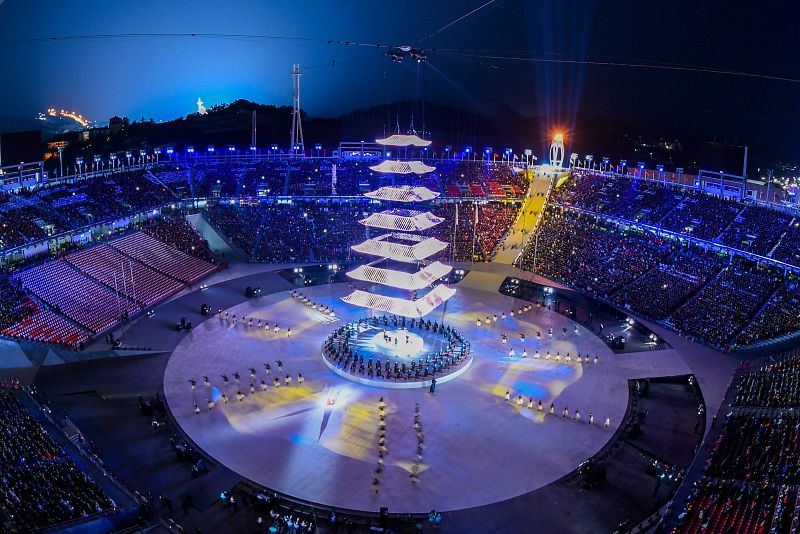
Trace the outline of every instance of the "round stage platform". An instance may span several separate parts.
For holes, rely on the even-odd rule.
[[[417,321],[382,314],[345,323],[326,338],[322,349],[323,361],[335,373],[345,378],[364,385],[393,389],[408,389],[432,387],[434,378],[438,384],[451,381],[465,372],[471,364],[472,358],[469,342],[455,328],[429,320]]]
[[[457,286],[457,294],[427,318],[456,328],[471,345],[472,363],[460,367],[457,379],[438,385],[433,395],[426,389],[393,389],[372,383],[365,385],[336,373],[324,360],[320,350],[326,338],[344,323],[364,316],[364,312],[339,301],[350,290],[344,283],[302,289],[311,299],[335,310],[335,316],[314,310],[293,299],[288,291],[258,298],[228,309],[229,314],[282,325],[280,333],[214,317],[197,326],[175,349],[165,369],[164,390],[168,406],[181,428],[200,449],[243,477],[271,489],[303,500],[339,508],[376,512],[385,505],[393,514],[469,508],[504,500],[538,489],[568,474],[607,443],[626,412],[629,378],[686,372],[685,362],[671,350],[616,355],[593,333],[545,307],[477,326],[475,318],[519,309],[527,303],[495,292],[500,283],[469,282],[471,275]],[[363,340],[399,358],[413,358],[426,343],[411,336],[395,349],[392,329],[385,347],[382,330]],[[385,403],[386,452],[377,494],[373,483],[379,456],[380,422],[379,402]],[[418,457],[415,406],[424,432],[424,447]],[[576,354],[599,357],[599,363],[575,363]],[[558,335],[537,341],[534,335],[551,327]],[[412,471],[419,471],[419,484],[412,483]],[[573,420],[576,408],[582,413],[580,421]],[[551,401],[557,414],[547,414]],[[606,417],[610,417],[610,428],[603,428]],[[595,424],[587,424],[591,412]],[[561,417],[566,407],[570,417]],[[537,349],[543,357],[532,357]],[[552,359],[543,358],[549,349]]]

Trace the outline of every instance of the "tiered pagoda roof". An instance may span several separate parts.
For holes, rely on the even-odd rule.
[[[342,298],[343,301],[361,307],[396,315],[404,316],[410,318],[422,318],[454,295],[456,290],[440,284],[424,296],[414,301],[381,295],[358,290]]]
[[[377,165],[370,166],[370,169],[376,172],[387,174],[423,174],[431,172],[435,170],[435,167],[429,166],[418,160],[409,161],[391,160],[386,160]]]
[[[445,249],[449,244],[435,238],[403,233],[389,233],[378,237],[369,239],[360,244],[350,247],[357,252],[407,263],[420,262]]]
[[[407,272],[407,268],[395,269],[374,266],[395,261],[408,264],[424,264],[425,260],[445,249],[449,244],[434,237],[428,237],[414,233],[431,229],[445,220],[429,212],[407,209],[390,209],[372,214],[358,222],[368,227],[390,231],[352,246],[353,251],[381,258],[370,264],[360,266],[347,273],[349,277],[355,280],[381,285],[414,293],[408,299],[372,293],[359,289],[344,297],[343,301],[361,307],[411,318],[421,318],[451,297],[456,291],[444,284],[439,284],[422,297],[416,298],[416,292],[431,286],[449,274],[452,268],[437,261],[428,264],[414,272]],[[430,201],[440,195],[425,187],[400,186],[386,186],[364,195],[372,199],[405,203]],[[386,160],[369,168],[377,172],[396,174],[424,174],[436,169],[419,161]],[[407,147],[408,146],[423,147],[431,144],[415,135],[398,135],[376,140],[382,145]]]
[[[371,214],[367,218],[360,220],[360,223],[370,227],[407,232],[417,232],[427,230],[441,223],[444,219],[436,216],[429,212],[425,212],[401,209],[395,209]]]
[[[403,202],[403,203],[427,201],[437,198],[441,193],[431,191],[426,187],[400,186],[401,187],[385,186],[371,192],[365,193],[366,197],[379,200]]]
[[[395,270],[376,267],[369,265],[363,265],[347,273],[349,277],[354,279],[412,291],[421,290],[452,272],[452,267],[436,261],[428,265],[415,273],[408,273]]]
[[[422,147],[429,146],[432,142],[429,140],[424,140],[415,134],[394,134],[386,138],[380,139],[376,139],[376,143],[386,146],[399,147],[405,147],[409,146]]]

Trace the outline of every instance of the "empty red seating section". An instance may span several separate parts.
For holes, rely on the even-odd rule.
[[[154,304],[180,290],[183,286],[180,282],[156,271],[134,260],[129,259],[114,249],[106,245],[102,245],[68,254],[65,259],[88,276],[146,306]]]
[[[7,328],[2,331],[3,335],[24,339],[34,340],[51,343],[68,345],[73,348],[77,348],[90,337],[89,333],[53,312],[45,309],[41,309],[31,316],[27,317],[18,323]]]
[[[505,197],[505,190],[502,185],[496,182],[489,182],[487,185],[489,189],[491,196],[496,196]]]
[[[139,232],[111,241],[111,246],[124,254],[154,269],[175,279],[188,284],[194,283],[213,272],[217,268],[212,264],[184,253],[150,236]]]
[[[446,197],[461,197],[462,195],[461,190],[456,184],[450,183],[446,185]]]
[[[123,295],[119,296],[111,290],[81,274],[65,261],[60,258],[14,275],[22,282],[25,288],[53,308],[77,323],[96,333],[111,327],[121,316],[124,312],[133,313],[139,308]]]
[[[474,197],[485,197],[486,195],[485,191],[484,190],[480,184],[470,184],[469,187],[470,195]]]

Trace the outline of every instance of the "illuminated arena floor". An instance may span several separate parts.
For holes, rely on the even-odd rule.
[[[680,375],[692,372],[676,349],[616,355],[594,334],[581,326],[575,335],[572,321],[554,312],[535,308],[523,315],[476,328],[475,317],[511,310],[524,304],[496,292],[503,275],[475,271],[457,286],[458,294],[429,317],[458,328],[472,344],[474,361],[464,374],[429,393],[427,389],[391,389],[359,384],[335,374],[322,361],[321,346],[327,335],[342,322],[362,316],[362,312],[338,300],[350,290],[343,284],[319,286],[302,290],[313,300],[331,306],[338,315],[334,320],[297,302],[285,291],[233,306],[228,313],[280,323],[281,333],[259,331],[213,318],[202,323],[180,342],[165,369],[164,391],[170,410],[186,434],[208,454],[248,480],[297,498],[340,508],[374,511],[385,505],[393,513],[462,509],[501,501],[536,490],[568,474],[605,445],[624,416],[628,400],[627,382],[629,378]],[[379,493],[373,492],[373,475],[378,459],[378,400],[382,395],[387,405],[387,455]],[[417,449],[412,414],[419,403],[425,442],[419,485],[412,485],[409,474]],[[536,349],[544,352],[599,355],[600,363],[583,365],[532,358]],[[277,360],[282,360],[286,371],[294,376],[291,386],[273,387],[271,380],[277,371]],[[240,373],[245,400],[237,402],[233,372]],[[553,327],[554,339],[535,342],[535,333]],[[203,384],[203,376],[209,376],[215,408],[207,410],[209,391]],[[545,414],[527,408],[528,397],[544,403]],[[256,369],[256,394],[249,393],[249,367]],[[545,415],[551,401],[555,403],[556,416]],[[581,422],[571,420],[577,407],[581,413]],[[602,428],[605,417],[611,417],[612,428]],[[560,417],[565,405],[570,411],[570,419]],[[273,373],[267,378],[263,364],[269,363]],[[524,406],[517,407],[516,396],[523,394]],[[268,391],[261,391],[260,380],[269,382]],[[226,391],[221,377],[224,373],[230,380]],[[228,404],[221,403],[221,392],[227,391]],[[508,335],[508,345],[501,344],[501,333]],[[594,414],[594,425],[586,424],[590,412]],[[197,380],[196,391],[191,390],[189,379]],[[516,357],[508,357],[509,347],[515,347]],[[201,414],[194,414],[194,401],[201,407]],[[297,373],[302,373],[306,382],[298,384]],[[520,359],[523,348],[528,349],[528,358]],[[504,401],[506,390],[510,390],[511,402]],[[519,334],[525,332],[527,339],[523,346]]]

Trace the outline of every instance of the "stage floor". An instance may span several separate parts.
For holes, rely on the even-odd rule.
[[[209,455],[249,480],[293,497],[338,508],[377,512],[384,505],[393,513],[457,510],[497,502],[536,490],[568,474],[607,443],[626,412],[629,378],[678,375],[692,372],[676,349],[615,355],[596,335],[581,326],[575,335],[573,321],[552,311],[535,308],[520,316],[476,327],[475,318],[519,308],[526,303],[497,293],[504,276],[474,272],[456,286],[458,293],[428,318],[457,327],[471,343],[474,361],[464,374],[430,392],[426,389],[391,389],[355,383],[332,372],[321,359],[322,341],[343,322],[363,316],[363,312],[338,300],[350,290],[344,283],[302,289],[313,301],[333,307],[338,317],[334,320],[295,301],[287,290],[231,307],[227,313],[280,323],[279,334],[230,324],[215,317],[197,326],[175,349],[165,369],[164,391],[170,410],[186,434]],[[372,482],[378,458],[378,398],[386,401],[387,454],[379,492],[375,494]],[[425,442],[419,485],[412,484],[410,474],[416,455],[414,408],[419,403]],[[536,349],[542,354],[588,354],[600,362],[582,365],[532,358]],[[291,386],[273,387],[278,359],[293,377]],[[256,369],[255,394],[250,393],[249,369]],[[556,416],[545,415],[551,401],[555,404]],[[215,408],[207,409],[209,394],[215,398]],[[581,422],[572,420],[576,407],[581,412]],[[241,387],[234,382],[233,372],[241,374]],[[203,385],[203,376],[210,377],[211,391]],[[602,427],[606,416],[611,417],[611,429]],[[538,400],[544,404],[544,414],[536,413]],[[225,405],[219,398],[224,390],[230,401]],[[262,378],[270,385],[267,391],[260,391]],[[245,394],[244,401],[237,401],[237,388]],[[515,401],[520,393],[525,401],[521,408]],[[536,342],[536,331],[543,332],[543,341]],[[267,377],[264,364],[269,362],[272,373]],[[301,372],[306,381],[298,385],[297,374]],[[229,376],[228,388],[223,385],[222,374]],[[534,399],[534,409],[527,409],[528,398]],[[194,401],[200,406],[200,414],[194,414]],[[568,406],[570,418],[560,415]],[[552,341],[545,333],[553,327]],[[587,424],[590,412],[595,424]],[[505,332],[509,343],[500,342]],[[517,356],[508,357],[512,346]],[[529,357],[520,358],[524,347]],[[189,379],[197,382],[193,392]],[[504,401],[508,389],[512,400]]]

